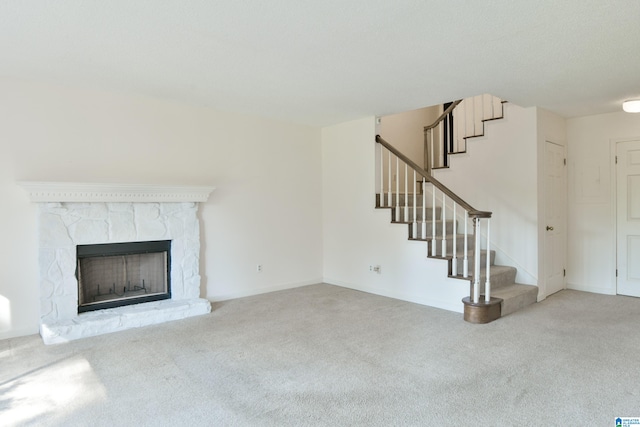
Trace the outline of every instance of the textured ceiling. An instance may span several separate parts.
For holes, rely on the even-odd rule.
[[[368,115],[384,115],[431,105],[458,98],[488,92],[525,107],[538,105],[567,117],[618,111],[622,100],[640,96],[640,0],[493,0],[489,2],[453,0],[446,1],[406,0],[110,0],[0,0],[0,76],[154,96],[226,110],[315,125],[328,125]]]

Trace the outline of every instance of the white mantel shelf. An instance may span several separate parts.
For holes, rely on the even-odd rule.
[[[164,202],[206,202],[210,194],[215,188],[211,186],[179,186],[91,183],[53,182],[23,182],[17,183],[26,190],[29,198],[32,202],[145,202],[153,203]]]

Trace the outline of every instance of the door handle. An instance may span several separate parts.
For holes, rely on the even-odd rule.
[[[549,231],[553,231],[554,229],[554,227],[552,226],[546,226],[546,230]]]

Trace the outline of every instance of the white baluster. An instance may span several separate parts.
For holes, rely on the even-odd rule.
[[[389,207],[393,206],[392,197],[392,164],[391,153],[389,150],[388,155],[388,176],[387,201],[387,205],[385,205]]]
[[[454,125],[457,129],[458,151],[466,151],[466,140],[464,139],[466,135],[466,102],[463,100],[457,107],[458,111],[456,117],[457,121],[454,121]]]
[[[446,257],[447,252],[446,237],[447,228],[446,223],[446,196],[443,191],[442,200],[442,242],[441,253],[442,257]]]
[[[436,190],[434,185],[432,185],[432,239],[431,244],[432,242],[432,256],[437,256],[436,247],[436,196],[435,194]]]
[[[466,278],[468,277],[468,211],[465,210],[464,215],[464,247],[463,270],[463,277]]]
[[[409,211],[408,206],[409,201],[408,190],[408,166],[405,162],[404,175],[404,179],[405,177],[404,184],[405,189],[404,212],[404,222],[407,223],[409,222]]]
[[[396,173],[395,177],[396,185],[396,191],[395,198],[396,196],[395,209],[395,221],[400,221],[400,193],[399,184],[400,180],[398,175],[400,170],[399,167],[399,159],[396,155]]]
[[[456,209],[457,205],[454,201],[453,208],[453,248],[452,253],[453,257],[452,262],[452,271],[453,275],[458,275],[457,262],[457,224]]]
[[[452,111],[453,128],[451,137],[453,142],[453,146],[454,152],[458,152],[460,151],[458,145],[457,136],[457,132],[456,119],[458,106],[456,106]]]
[[[489,120],[494,118],[493,111],[493,107],[492,96],[488,94],[483,94],[483,119],[485,120]]]
[[[480,287],[480,230],[481,230],[479,218],[474,218],[474,234],[475,238],[474,261],[474,282],[473,286],[474,292],[473,299],[474,303],[479,303]]]
[[[413,174],[413,229],[412,236],[413,238],[417,238],[417,187],[416,172],[414,169]]]
[[[432,128],[428,131],[430,134],[430,139],[429,137],[430,142],[430,146],[431,158],[430,156],[431,162],[431,169],[432,169],[437,166],[436,163],[434,155],[435,155],[434,146],[435,145],[433,137],[433,128]]]
[[[493,118],[497,118],[502,116],[503,114],[503,108],[502,103],[500,98],[494,97],[493,98],[494,113]]]
[[[380,149],[380,183],[379,202],[379,206],[381,207],[385,207],[384,200],[384,148],[382,145],[378,144]]]
[[[482,135],[484,131],[484,126],[482,121],[483,117],[483,109],[482,96],[481,95],[473,97],[474,105],[474,131],[475,131],[474,135]]]
[[[485,293],[485,301],[488,302],[490,301],[491,286],[490,281],[490,220],[491,219],[487,218],[487,230],[486,235],[487,235],[486,258],[486,272]]]
[[[476,135],[475,132],[475,117],[474,102],[473,98],[466,98],[465,101],[466,107],[465,105],[466,116],[465,120],[466,126],[465,136],[468,137]]]
[[[422,217],[421,236],[423,240],[426,240],[426,181],[424,177],[423,176],[422,185],[422,195],[423,193],[422,202]]]

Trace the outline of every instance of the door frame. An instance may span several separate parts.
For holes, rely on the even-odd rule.
[[[567,250],[568,246],[568,204],[567,200],[568,192],[568,172],[567,147],[566,143],[554,140],[550,138],[543,138],[542,155],[542,168],[543,174],[541,183],[544,189],[543,194],[543,203],[541,215],[538,222],[539,228],[539,236],[543,237],[539,243],[539,248],[542,255],[539,259],[543,267],[539,270],[542,275],[541,279],[542,285],[539,294],[539,300],[545,299],[549,294],[547,279],[547,271],[549,267],[546,262],[546,225],[547,196],[546,187],[547,171],[546,154],[547,144],[553,144],[557,146],[562,147],[565,161],[564,174],[564,187],[563,191],[565,202],[563,217],[564,235],[563,243],[564,259],[564,269],[566,269],[568,258]],[[566,274],[566,270],[563,278],[563,285],[562,289],[567,289]]]
[[[617,211],[618,198],[617,196],[618,190],[617,169],[616,160],[618,144],[626,142],[640,141],[640,136],[635,137],[615,138],[610,139],[610,192],[611,196],[610,200],[611,212],[611,236],[613,244],[612,258],[611,261],[613,268],[611,273],[613,294],[618,296],[618,282],[617,278],[618,260],[618,243],[617,236],[618,232]]]
[[[545,185],[548,176],[548,172],[546,158],[548,144],[552,144],[561,148],[564,161],[563,174],[563,187],[562,192],[565,202],[563,207],[561,220],[564,230],[562,242],[563,264],[564,274],[562,278],[562,286],[561,290],[566,289],[566,270],[567,260],[568,234],[568,220],[567,216],[568,212],[567,193],[568,195],[567,148],[565,144],[559,143],[546,138],[544,139],[544,151],[545,155],[544,168],[544,179]],[[545,285],[544,294],[545,298],[550,295],[547,281],[549,265],[545,261],[548,254],[546,253],[548,233],[543,229],[543,234],[544,238],[543,242],[545,254],[545,258],[543,261],[544,281]],[[546,219],[548,195],[545,190],[545,199],[544,214],[542,227],[547,227]]]

